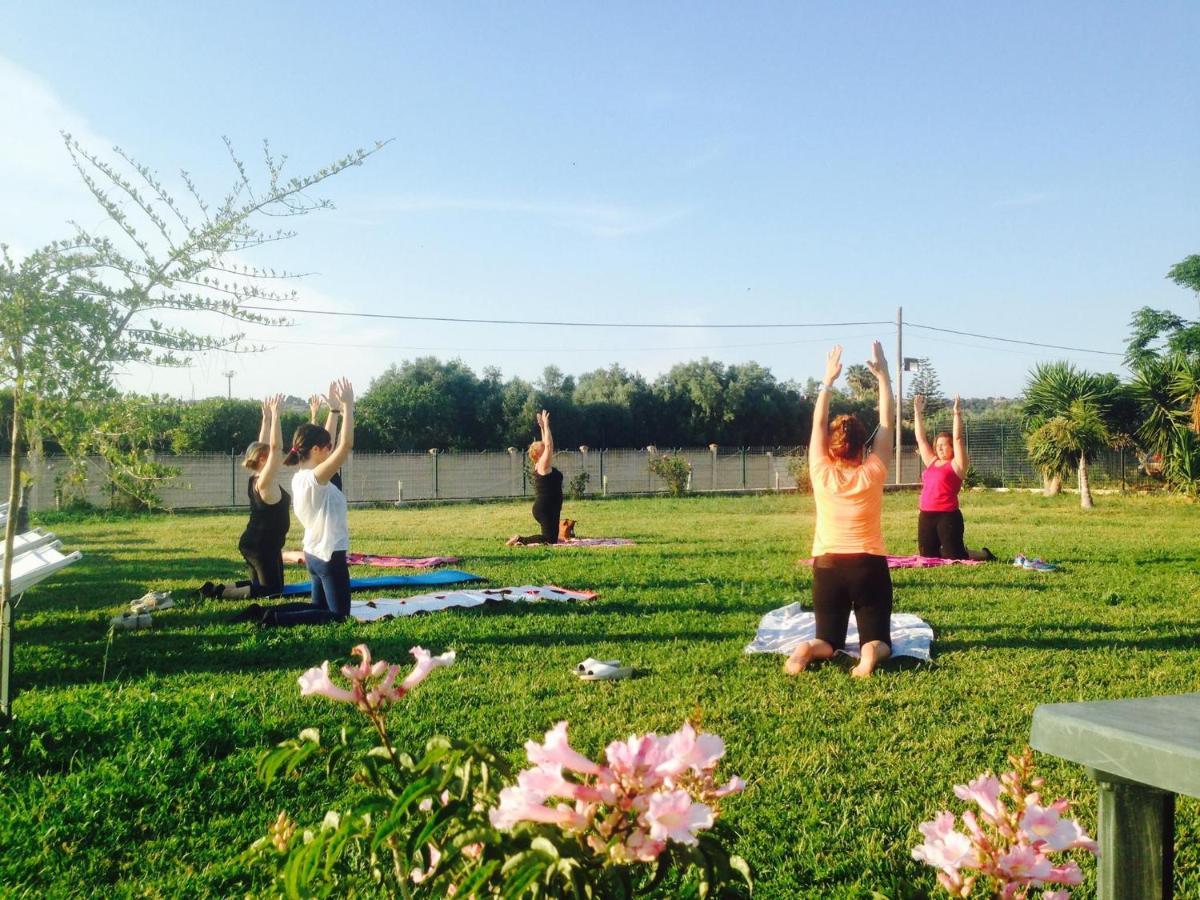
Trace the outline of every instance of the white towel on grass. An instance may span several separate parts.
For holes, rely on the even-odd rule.
[[[802,642],[816,638],[815,613],[803,609],[800,603],[794,603],[770,612],[761,619],[755,639],[745,647],[745,653],[776,653],[789,654]],[[890,623],[892,656],[907,656],[929,661],[933,634],[932,627],[914,614],[893,613]],[[852,612],[849,622],[844,653],[856,658],[861,656],[856,618]]]
[[[572,601],[592,599],[598,595],[594,592],[573,591],[551,585],[543,586],[526,586],[517,587],[450,591],[423,594],[402,599],[394,598],[383,598],[371,601],[352,601],[350,614],[355,619],[364,622],[444,610],[450,608],[467,608],[481,605],[490,601],[532,602],[545,600],[558,601]]]

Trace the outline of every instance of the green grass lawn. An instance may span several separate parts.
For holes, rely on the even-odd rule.
[[[866,683],[848,677],[847,666],[833,662],[795,679],[781,674],[782,657],[742,655],[762,613],[810,594],[810,573],[795,562],[808,554],[813,518],[811,499],[793,496],[639,499],[566,504],[582,535],[624,535],[638,542],[628,549],[504,548],[502,538],[533,526],[525,503],[351,512],[352,544],[357,551],[409,555],[454,554],[496,586],[549,583],[601,592],[591,603],[447,612],[378,624],[266,630],[225,621],[240,604],[194,600],[199,582],[244,577],[236,545],[244,515],[194,515],[55,521],[51,528],[85,559],[25,596],[17,621],[15,722],[0,738],[0,883],[4,896],[232,896],[263,889],[268,881],[236,858],[283,808],[302,822],[315,822],[345,789],[312,773],[265,789],[252,773],[256,753],[308,726],[333,729],[354,713],[345,706],[298,696],[297,675],[326,658],[344,662],[352,645],[367,641],[377,656],[399,661],[411,645],[458,650],[458,665],[437,672],[392,715],[396,742],[413,750],[433,733],[481,739],[522,763],[522,743],[566,718],[576,747],[596,757],[608,741],[644,730],[671,731],[696,712],[729,746],[724,772],[743,775],[750,787],[726,807],[738,851],[754,866],[760,897],[923,897],[933,892],[933,871],[911,860],[919,822],[945,807],[960,810],[951,785],[1005,765],[1005,754],[1025,746],[1036,704],[1200,690],[1200,565],[1196,507],[1166,498],[1105,496],[1086,514],[1074,499],[977,493],[964,498],[968,545],[987,545],[1004,558],[1023,550],[1059,562],[1061,573],[1031,573],[1003,564],[894,572],[897,610],[921,614],[936,630],[933,664],[888,666]],[[1179,800],[1177,897],[1200,897],[1200,817],[1195,800]],[[185,603],[156,615],[151,630],[118,633],[107,648],[108,619],[148,589],[172,589]],[[1095,795],[1081,769],[1039,756],[1051,792],[1075,797],[1084,826],[1095,832]],[[887,497],[884,528],[891,553],[915,553],[916,496]],[[583,684],[569,670],[586,656],[619,658],[645,674],[627,682]],[[1083,897],[1094,888],[1094,867],[1087,863]]]

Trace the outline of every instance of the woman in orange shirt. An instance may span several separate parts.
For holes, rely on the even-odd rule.
[[[813,545],[813,598],[817,637],[798,646],[784,664],[785,673],[798,674],[813,660],[830,658],[844,646],[850,612],[854,612],[859,632],[862,659],[851,672],[855,677],[867,677],[891,653],[890,626],[892,590],[881,526],[882,500],[893,442],[894,401],[886,361],[879,341],[875,341],[867,366],[878,382],[880,423],[871,452],[863,458],[868,433],[854,415],[841,415],[828,425],[829,390],[841,373],[842,346],[836,346],[827,354],[826,371],[816,402],[809,451],[809,465],[816,510],[816,524]]]

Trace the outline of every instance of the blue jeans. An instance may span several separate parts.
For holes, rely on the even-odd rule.
[[[271,608],[268,614],[268,621],[272,624],[287,626],[305,624],[319,624],[344,621],[350,614],[350,578],[345,551],[336,551],[327,562],[305,552],[305,559],[312,583],[312,598],[310,604],[290,603]]]

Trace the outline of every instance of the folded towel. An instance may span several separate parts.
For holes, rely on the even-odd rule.
[[[803,609],[800,603],[793,603],[770,612],[761,619],[755,639],[744,649],[745,653],[776,653],[789,654],[802,642],[816,638],[815,613]],[[893,613],[890,624],[892,656],[908,656],[929,661],[933,634],[932,628],[915,614]],[[856,618],[851,613],[844,653],[855,658],[861,656]]]

